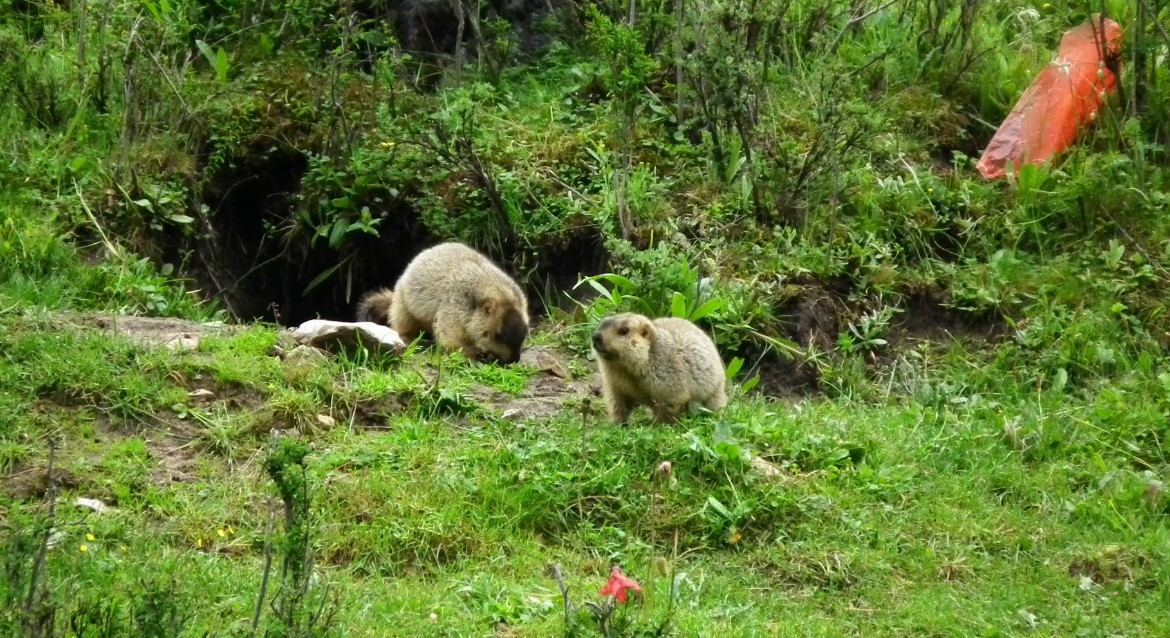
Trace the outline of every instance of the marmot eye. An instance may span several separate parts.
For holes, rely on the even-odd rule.
[[[625,336],[629,334],[629,328],[624,326],[618,330],[619,337],[620,336]]]

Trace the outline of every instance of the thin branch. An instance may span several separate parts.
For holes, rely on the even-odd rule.
[[[867,19],[873,15],[897,3],[900,0],[888,0],[887,2],[862,15],[850,19],[842,29],[830,47],[828,51],[836,51],[843,39],[846,33],[857,24]]]

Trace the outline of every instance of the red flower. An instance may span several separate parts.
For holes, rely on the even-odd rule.
[[[599,595],[603,597],[613,595],[618,602],[623,604],[627,602],[628,590],[633,590],[641,594],[643,589],[633,580],[623,575],[619,567],[615,565],[612,570],[611,577],[604,587],[600,590]]]

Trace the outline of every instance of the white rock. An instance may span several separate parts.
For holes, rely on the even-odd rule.
[[[765,478],[774,478],[782,475],[782,470],[777,466],[762,458],[757,456],[752,458],[750,464],[757,472]]]
[[[173,351],[181,351],[194,350],[198,348],[200,344],[200,340],[198,336],[192,335],[178,335],[164,342],[166,348]]]
[[[211,401],[215,399],[215,393],[206,389],[198,389],[188,393],[188,398],[199,401]]]
[[[315,319],[303,323],[292,331],[293,338],[299,343],[323,349],[331,349],[339,345],[353,350],[360,344],[371,350],[389,351],[400,354],[408,347],[397,332],[385,326],[371,322],[349,322]]]
[[[104,513],[109,507],[99,500],[86,498],[78,498],[74,501],[74,505],[80,507],[84,507],[92,510],[97,513]]]

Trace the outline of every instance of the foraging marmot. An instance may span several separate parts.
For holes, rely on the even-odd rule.
[[[624,422],[637,404],[649,405],[657,419],[670,423],[674,423],[691,402],[696,402],[713,411],[726,406],[726,376],[722,360],[711,338],[692,322],[678,318],[661,318],[652,320],[642,315],[626,313],[604,319],[592,336],[593,351],[597,354],[602,380],[603,392],[611,421]]]
[[[503,363],[513,363],[519,359],[522,345],[528,334],[527,298],[517,283],[484,255],[463,244],[450,242],[421,251],[408,265],[398,280],[394,289],[381,289],[369,293],[358,303],[357,321],[371,321],[392,327],[409,344],[424,330],[432,334],[438,345],[446,350],[462,349],[467,358],[478,359],[486,355],[493,356]]]

